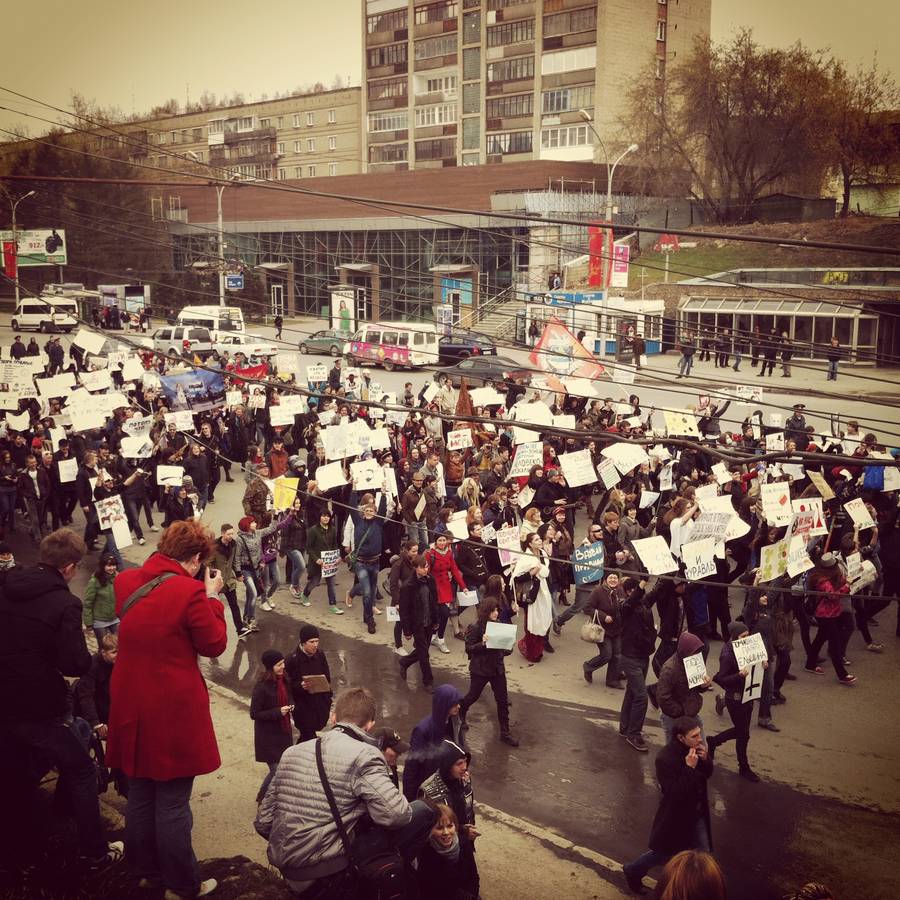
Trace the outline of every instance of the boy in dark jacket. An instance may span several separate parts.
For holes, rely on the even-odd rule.
[[[430,574],[427,560],[424,555],[418,555],[413,562],[414,574],[402,586],[399,593],[399,606],[400,622],[404,636],[413,638],[414,646],[413,652],[398,659],[402,677],[406,678],[409,667],[418,661],[421,670],[423,685],[428,691],[433,683],[433,678],[428,655],[432,637],[438,627],[438,608],[436,584]]]
[[[331,690],[312,693],[306,689],[310,686],[306,680],[309,675],[324,675],[330,686],[331,682],[330,670],[325,655],[319,648],[320,634],[315,626],[307,624],[300,628],[298,646],[286,661],[285,671],[294,701],[293,719],[299,733],[298,743],[316,738],[316,733],[327,724],[333,694]]]
[[[465,749],[462,725],[459,715],[460,703],[463,697],[456,688],[448,684],[442,684],[435,689],[432,704],[432,713],[420,721],[412,731],[409,752],[403,774],[403,792],[407,799],[416,798],[420,787],[427,778],[438,770],[442,745],[448,740]]]
[[[641,752],[647,752],[648,748],[643,738],[642,733],[648,702],[646,679],[650,658],[655,648],[656,634],[652,610],[653,598],[645,596],[644,588],[647,581],[638,581],[634,578],[627,578],[624,582],[625,597],[621,605],[621,621],[622,625],[620,666],[626,677],[626,690],[620,713],[619,731],[629,745]]]

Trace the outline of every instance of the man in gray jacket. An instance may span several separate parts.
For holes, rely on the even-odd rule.
[[[427,839],[436,817],[434,811],[421,801],[409,803],[393,783],[386,761],[370,733],[375,725],[376,705],[372,694],[364,688],[348,688],[337,699],[334,712],[335,726],[320,738],[324,768],[341,820],[350,837],[354,864],[365,872],[367,861],[393,853],[397,856],[399,870],[416,855]],[[349,862],[319,776],[316,758],[317,741],[311,740],[286,749],[258,811],[254,827],[268,842],[267,857],[278,868],[293,892],[311,898],[324,897],[346,879]]]

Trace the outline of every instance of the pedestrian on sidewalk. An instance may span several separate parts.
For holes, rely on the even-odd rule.
[[[828,363],[828,371],[827,380],[837,381],[838,365],[843,356],[843,351],[837,338],[833,336],[831,339],[825,355]]]
[[[753,368],[757,366],[763,343],[763,338],[759,326],[755,326],[750,337],[751,351],[751,364]]]
[[[274,317],[275,337],[276,340],[281,340],[282,336],[283,322],[283,316],[279,314]]]
[[[762,344],[763,358],[759,373],[759,377],[765,377],[767,368],[769,377],[773,375],[780,342],[780,338],[777,330],[773,327],[765,337]]]
[[[642,334],[638,333],[635,337],[632,344],[633,362],[637,371],[640,371],[642,367],[642,360],[646,353],[646,343]]]
[[[681,355],[679,362],[679,373],[677,378],[685,377],[689,376],[693,362],[693,358],[697,348],[693,335],[689,332],[681,341],[678,348]]]
[[[747,351],[747,339],[742,332],[736,329],[734,335],[733,347],[734,353],[734,364],[732,368],[735,372],[739,371],[740,364],[744,355]]]
[[[620,666],[626,677],[626,687],[619,719],[619,731],[634,750],[647,753],[648,749],[642,733],[648,702],[646,679],[651,656],[654,652],[657,633],[652,614],[653,596],[645,596],[646,581],[630,577],[623,582],[625,597],[621,605],[622,627]]]
[[[618,573],[609,571],[599,586],[591,593],[584,610],[586,615],[597,614],[604,631],[603,641],[597,645],[599,653],[583,664],[583,677],[589,684],[593,682],[593,673],[605,665],[607,666],[606,687],[624,689],[619,677],[621,669],[620,663],[622,626],[621,621],[621,605],[624,595],[619,583]]]
[[[263,667],[259,674],[251,696],[250,716],[254,723],[254,748],[256,761],[267,764],[268,771],[256,795],[257,805],[262,801],[282,754],[293,742],[291,715],[293,707],[285,674],[285,659],[282,653],[275,649],[268,649],[262,654],[261,661]]]
[[[713,771],[713,761],[703,741],[700,723],[695,717],[684,716],[674,720],[672,740],[657,754],[655,768],[662,795],[651,831],[648,851],[623,867],[628,887],[636,894],[647,893],[641,881],[651,868],[664,864],[675,854],[685,850],[700,850],[709,853],[712,848],[711,827],[707,791],[707,783]]]
[[[433,678],[429,657],[429,651],[433,635],[437,628],[439,616],[436,584],[431,576],[428,561],[424,555],[416,555],[411,561],[412,573],[401,585],[398,591],[398,600],[400,623],[404,636],[413,640],[413,651],[398,658],[402,677],[406,679],[409,667],[418,662],[421,670],[423,688],[431,689]],[[414,543],[407,542],[405,553],[418,546]]]
[[[790,338],[787,331],[781,333],[781,342],[782,348],[781,352],[782,370],[782,377],[790,377],[791,373],[790,363],[793,355],[793,342]]]
[[[297,744],[315,738],[317,732],[325,727],[330,712],[332,697],[330,669],[325,655],[320,648],[320,633],[314,625],[306,624],[300,627],[298,646],[286,660],[285,671],[290,687],[293,705],[293,719],[299,733]],[[324,676],[328,685],[316,686],[309,676]]]
[[[469,657],[470,687],[460,706],[460,718],[464,727],[468,727],[466,723],[467,712],[478,700],[486,685],[490,684],[496,705],[500,729],[500,741],[514,747],[520,743],[510,734],[508,695],[504,659],[512,651],[488,648],[487,623],[499,621],[499,607],[494,599],[486,599],[479,605],[477,622],[469,625],[466,634],[466,650]]]
[[[432,713],[419,721],[413,729],[409,743],[410,747],[403,773],[403,792],[407,799],[415,799],[423,782],[438,769],[440,762],[440,753],[443,743],[448,740],[461,747],[465,748],[462,724],[459,714],[462,695],[453,685],[442,684],[435,689],[432,701]]]

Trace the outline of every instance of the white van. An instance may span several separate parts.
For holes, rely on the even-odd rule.
[[[386,322],[369,324],[358,330],[345,347],[345,352],[353,364],[359,365],[366,364],[381,365],[390,372],[397,367],[413,368],[417,366],[436,365],[439,359],[437,326],[430,324]]]
[[[218,340],[220,335],[245,332],[242,310],[236,307],[222,307],[217,306],[186,306],[178,313],[176,324],[180,326],[195,326],[207,328],[211,333],[213,341]]]
[[[76,300],[55,295],[47,295],[40,298],[26,298],[19,301],[11,323],[13,331],[18,332],[22,330],[34,329],[44,333],[55,331],[70,332],[78,326],[78,309]]]

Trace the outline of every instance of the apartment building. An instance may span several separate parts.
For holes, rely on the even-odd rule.
[[[172,171],[189,169],[193,163],[220,167],[228,174],[245,178],[294,179],[357,174],[363,170],[359,128],[361,89],[354,87],[147,120],[117,127],[131,135],[126,147],[133,161]],[[165,173],[148,173],[150,177],[167,177]]]
[[[536,160],[605,161],[584,114],[590,116],[610,155],[632,142],[620,126],[629,84],[647,70],[663,84],[667,67],[687,54],[696,36],[710,34],[711,0],[440,0],[424,3],[413,0],[361,0],[363,45],[362,141],[366,154],[366,172]]]

